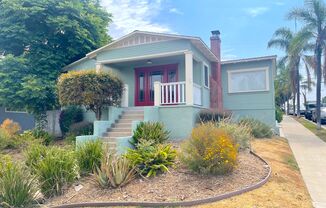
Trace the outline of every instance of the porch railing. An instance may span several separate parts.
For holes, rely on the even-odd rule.
[[[185,86],[185,82],[178,82],[162,83],[156,82],[154,88],[154,93],[155,105],[172,105],[185,104],[186,102]]]

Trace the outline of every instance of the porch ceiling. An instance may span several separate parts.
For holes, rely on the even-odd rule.
[[[177,55],[175,56],[164,57],[158,58],[154,58],[137,60],[129,61],[123,61],[115,63],[110,63],[107,65],[113,66],[111,67],[121,68],[131,66],[136,66],[134,67],[141,66],[152,66],[164,64],[172,64],[182,62],[184,62],[184,55]],[[146,63],[150,60],[153,63]]]

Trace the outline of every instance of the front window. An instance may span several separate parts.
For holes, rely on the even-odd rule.
[[[27,113],[27,111],[21,108],[10,108],[6,107],[5,110],[5,112],[10,113]]]
[[[268,68],[258,68],[260,69],[239,70],[232,70],[228,71],[228,92],[231,93],[252,92],[264,91],[268,91],[269,89],[269,85]]]
[[[208,66],[204,65],[204,85],[205,87],[209,87],[209,71]]]

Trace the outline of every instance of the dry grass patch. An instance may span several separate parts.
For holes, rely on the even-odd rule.
[[[304,208],[311,208],[312,206],[311,200],[304,183],[291,150],[286,140],[284,139],[275,138],[271,139],[256,140],[252,141],[252,146],[255,152],[268,161],[272,168],[272,174],[269,182],[260,188],[244,194],[218,202],[210,204],[199,206],[205,208],[221,207],[226,208],[236,208],[240,207],[247,208],[257,207],[272,208],[295,208],[299,207]]]

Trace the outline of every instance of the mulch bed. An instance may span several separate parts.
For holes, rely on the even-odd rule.
[[[51,206],[72,203],[88,202],[111,201],[132,201],[155,202],[166,202],[185,201],[201,199],[211,197],[225,193],[242,189],[257,183],[267,176],[269,168],[259,159],[248,152],[241,152],[238,156],[238,164],[236,169],[231,174],[222,176],[211,176],[196,174],[189,171],[178,162],[174,168],[170,168],[170,172],[162,174],[152,178],[137,178],[124,187],[117,189],[101,189],[94,180],[94,176],[83,177],[75,186],[68,189],[64,195],[47,200],[45,206]],[[77,186],[82,188],[78,191]]]

